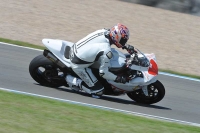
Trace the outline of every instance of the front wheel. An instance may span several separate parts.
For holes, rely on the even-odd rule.
[[[135,101],[136,102],[146,104],[151,104],[156,103],[162,100],[165,95],[165,89],[162,83],[158,80],[157,81],[149,85],[148,85],[147,89],[148,87],[148,94],[150,95],[146,96],[143,92],[142,89],[137,90],[132,92],[127,93],[128,97]]]

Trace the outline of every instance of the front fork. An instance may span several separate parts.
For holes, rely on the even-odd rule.
[[[136,86],[134,89],[134,91],[140,90],[141,89],[145,95],[146,96],[150,95],[148,93],[148,86],[147,85],[145,86]]]
[[[149,95],[148,92],[148,86],[142,86],[142,90],[146,97],[147,96]]]

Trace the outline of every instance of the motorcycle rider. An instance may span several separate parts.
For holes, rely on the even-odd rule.
[[[71,47],[70,54],[71,66],[73,70],[81,79],[81,80],[70,75],[66,75],[66,80],[72,89],[77,90],[78,90],[79,87],[85,91],[90,94],[92,94],[92,97],[99,98],[103,93],[104,88],[102,84],[98,80],[92,72],[90,68],[87,68],[92,65],[95,61],[100,60],[100,64],[99,73],[103,78],[110,80],[112,80],[119,83],[124,83],[128,82],[127,77],[120,75],[116,75],[110,72],[109,71],[110,63],[110,59],[111,59],[113,55],[111,51],[111,45],[113,44],[117,46],[119,48],[126,48],[126,49],[131,55],[134,51],[134,47],[130,45],[125,45],[129,38],[129,31],[127,27],[124,25],[119,23],[110,29],[104,29],[98,30],[88,35],[82,39],[80,40]]]

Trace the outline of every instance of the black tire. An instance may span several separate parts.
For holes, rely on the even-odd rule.
[[[60,78],[59,77],[58,72],[59,74],[59,72],[57,68],[54,63],[42,55],[40,55],[36,57],[30,62],[29,68],[29,72],[31,76],[35,81],[44,86],[53,87],[58,87],[64,85],[59,81],[61,80],[56,80],[51,78],[54,77]],[[43,71],[41,70],[42,68],[43,70]]]
[[[163,85],[160,81],[157,80],[157,81],[149,85],[148,86],[148,90],[149,96],[147,96],[143,93],[142,89],[137,90],[132,92],[127,93],[128,97],[135,101],[136,102],[144,104],[153,104],[158,102],[162,100],[165,95],[165,89]]]

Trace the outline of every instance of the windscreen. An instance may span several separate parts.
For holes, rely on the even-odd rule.
[[[142,53],[139,49],[135,48],[136,52],[137,50],[137,55],[135,56],[138,56],[138,65],[144,67],[149,67],[150,63],[146,56]]]

